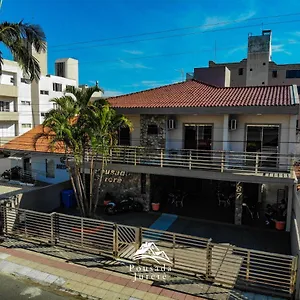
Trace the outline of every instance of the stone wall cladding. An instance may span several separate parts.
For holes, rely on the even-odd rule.
[[[158,148],[165,148],[166,140],[166,123],[167,119],[166,116],[162,115],[141,115],[140,120],[140,142],[141,146],[145,147]],[[157,125],[158,127],[158,134],[147,134],[148,126],[149,125]]]
[[[105,172],[101,186],[100,191],[100,205],[105,199],[106,193],[110,193],[116,201],[121,200],[124,196],[129,195],[134,197],[134,199],[142,203],[145,211],[149,211],[150,201],[149,191],[150,189],[150,177],[147,173],[146,177],[145,190],[146,194],[142,194],[141,185],[141,174],[137,173],[128,173],[123,171],[111,170],[105,170]]]

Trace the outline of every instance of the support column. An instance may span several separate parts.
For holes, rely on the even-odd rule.
[[[228,127],[229,121],[229,115],[227,114],[224,115],[223,124],[223,133],[222,137],[223,143],[222,148],[224,151],[228,151],[229,149],[229,131]]]
[[[292,211],[294,194],[294,190],[295,186],[293,185],[291,185],[287,187],[288,194],[287,201],[287,206],[286,223],[286,231],[289,232],[290,232],[291,227],[292,215]]]
[[[243,195],[243,183],[241,182],[237,182],[236,185],[236,189],[235,206],[235,225],[241,225],[242,223],[242,213]]]

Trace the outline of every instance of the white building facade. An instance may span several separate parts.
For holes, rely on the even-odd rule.
[[[57,60],[55,64],[56,76],[47,74],[47,53],[44,54],[36,54],[36,58],[39,60],[41,68],[41,76],[38,82],[28,80],[17,62],[8,60],[4,60],[0,77],[0,145],[4,144],[17,136],[21,135],[36,126],[42,123],[46,112],[53,108],[53,104],[50,100],[54,98],[61,97],[67,86],[73,86],[78,87],[78,60],[70,58]]]

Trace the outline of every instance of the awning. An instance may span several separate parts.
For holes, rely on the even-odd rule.
[[[16,153],[8,157],[9,159],[16,160],[22,160],[26,154],[24,153]]]

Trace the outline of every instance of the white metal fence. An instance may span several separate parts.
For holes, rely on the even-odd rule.
[[[8,207],[0,206],[0,217],[3,233],[8,236],[12,236],[74,248],[108,255],[115,258],[120,258],[131,261],[134,253],[142,244],[148,241],[154,242],[156,246],[168,256],[170,263],[165,263],[174,271],[185,273],[215,284],[224,286],[286,297],[292,296],[295,291],[297,268],[297,256],[292,256],[246,249],[227,244],[217,244],[208,239],[163,231],[117,224],[100,220],[84,218],[57,213],[50,214]],[[144,264],[153,264],[154,261],[142,259],[139,263]]]

